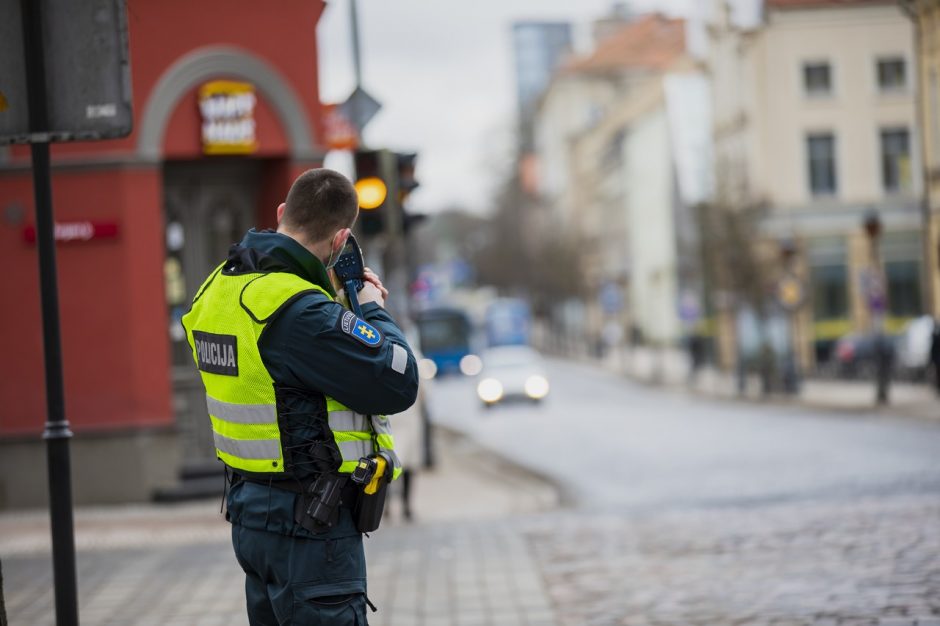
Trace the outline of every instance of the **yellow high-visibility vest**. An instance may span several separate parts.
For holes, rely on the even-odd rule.
[[[265,328],[286,305],[302,294],[318,292],[333,300],[324,289],[296,275],[284,272],[227,274],[222,271],[223,264],[214,271],[196,293],[191,310],[183,317],[182,322],[206,391],[206,400],[218,458],[234,470],[256,474],[284,474],[292,471],[286,466],[276,402],[275,382],[261,359],[258,341]],[[360,458],[381,450],[387,453],[395,465],[393,477],[400,475],[401,466],[394,452],[394,441],[387,417],[360,415],[332,398],[326,397],[327,417],[334,441],[342,459],[338,472],[351,474]]]

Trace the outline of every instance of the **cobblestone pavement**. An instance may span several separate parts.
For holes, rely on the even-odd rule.
[[[369,621],[374,626],[435,626],[439,625],[474,626],[554,626],[557,622],[543,581],[524,535],[514,519],[514,523],[498,522],[450,525],[405,529],[370,545],[370,596],[383,609]]]
[[[188,541],[177,545],[167,544],[149,548],[81,550],[76,556],[81,624],[92,625],[183,626],[246,625],[243,578],[229,543],[201,538],[196,543]],[[48,554],[3,557],[8,612],[11,626],[42,626],[54,624],[51,562]]]
[[[940,626],[940,498],[933,494],[837,502],[799,502],[752,508],[725,508],[630,516],[561,514],[536,520],[526,529],[562,625],[568,626],[649,625],[822,626]]]
[[[624,514],[560,511],[463,522],[435,522],[410,526],[389,524],[367,541],[371,598],[381,610],[370,617],[371,626],[713,626],[940,626],[940,498],[911,494],[866,500],[789,502],[759,507],[735,507]],[[226,539],[197,526],[177,529],[162,542],[130,548],[127,535],[116,548],[101,542],[78,553],[82,623],[86,624],[184,625],[245,624],[243,578]],[[11,624],[52,625],[49,553],[30,551],[3,557]],[[207,513],[205,523],[227,531],[227,524]]]
[[[527,513],[555,508],[558,496],[554,487],[533,475],[506,464],[463,439],[442,432],[438,434],[440,449],[446,449],[435,470],[416,476],[414,509],[420,523],[406,526],[399,520],[397,500],[390,504],[390,514],[379,531],[366,541],[370,597],[381,610],[370,617],[371,626],[557,626],[550,600],[524,535],[513,525],[499,520],[524,518]],[[229,539],[230,527],[220,516],[218,500],[172,505],[142,505],[80,508],[76,513],[77,572],[81,623],[86,625],[197,626],[246,624],[243,574],[236,562]],[[11,626],[42,626],[54,624],[48,514],[40,512],[0,513],[0,557]]]
[[[366,542],[370,584],[369,597],[381,609],[369,618],[371,626],[480,626],[484,625],[555,626],[554,614],[545,586],[522,534],[495,521],[453,525],[440,523],[383,528]],[[242,574],[227,541],[208,540],[202,535],[190,543],[160,545],[158,549],[140,547],[81,551],[77,556],[81,623],[96,625],[177,626],[246,625]],[[53,624],[51,567],[48,554],[20,555],[3,558],[11,626]]]

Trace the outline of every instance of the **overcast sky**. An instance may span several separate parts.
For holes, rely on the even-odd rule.
[[[512,132],[515,122],[515,83],[511,42],[511,23],[521,19],[569,20],[576,25],[576,45],[586,46],[589,21],[610,12],[611,0],[478,0],[472,2],[449,0],[358,0],[364,88],[384,105],[364,132],[369,146],[419,151],[418,174],[421,186],[411,198],[414,209],[428,213],[456,205],[480,212],[486,208],[500,166],[505,166],[512,143]],[[318,29],[321,98],[325,102],[344,101],[354,87],[349,28],[349,0],[330,0]],[[636,13],[655,10],[674,15],[685,15],[699,0],[634,0],[630,4]],[[340,158],[328,158],[327,165],[343,169],[346,163]]]

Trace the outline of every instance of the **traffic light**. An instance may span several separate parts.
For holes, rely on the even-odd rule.
[[[360,213],[359,218],[359,227],[362,234],[366,236],[373,236],[384,232],[386,215],[390,211],[389,207],[392,203],[389,197],[389,172],[386,166],[388,159],[389,152],[385,150],[360,150],[355,153],[354,160],[356,172],[356,181],[355,185],[359,198]]]
[[[420,185],[415,178],[415,162],[417,158],[417,153],[398,153],[396,157],[398,178],[398,195],[401,208],[402,230],[406,234],[418,224],[426,219],[427,215],[414,213],[405,209],[404,203],[412,191]]]
[[[356,189],[359,196],[360,213],[358,222],[361,233],[365,236],[372,236],[384,233],[388,230],[399,233],[407,230],[422,218],[410,215],[404,209],[404,202],[412,191],[419,186],[414,176],[417,153],[397,153],[384,149],[377,150],[357,150],[354,156],[356,172]],[[386,223],[390,219],[396,219],[398,223]]]
[[[415,162],[417,157],[417,153],[397,153],[396,158],[398,179],[399,203],[403,206],[406,199],[410,194],[419,184],[415,178]]]

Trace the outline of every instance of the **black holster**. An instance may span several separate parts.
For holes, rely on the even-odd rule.
[[[315,480],[305,485],[303,493],[296,499],[295,510],[295,522],[310,532],[319,534],[327,531],[338,523],[340,507],[344,506],[354,511],[359,490],[349,482],[348,475],[334,472],[319,475]]]

